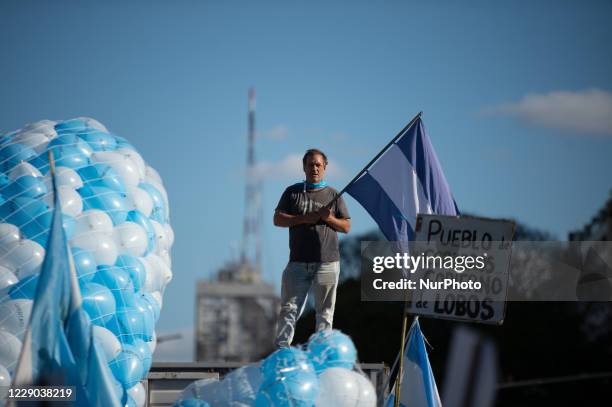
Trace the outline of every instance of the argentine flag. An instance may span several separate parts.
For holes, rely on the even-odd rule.
[[[433,147],[425,131],[421,118],[419,116],[414,123],[367,169],[361,177],[347,186],[346,191],[364,207],[377,223],[388,241],[408,242],[413,239],[417,214],[460,215]]]
[[[412,325],[408,337],[408,341],[404,357],[404,368],[400,389],[400,407],[440,407],[442,406],[435,380],[428,358],[426,350],[425,343],[417,318]],[[395,395],[392,391],[385,403],[385,407],[393,407],[395,402]]]
[[[45,258],[40,273],[29,325],[25,335],[22,349],[11,386],[39,385],[44,386],[74,386],[76,391],[76,400],[70,405],[110,407],[121,406],[120,401],[112,387],[111,374],[104,356],[94,343],[91,324],[88,316],[81,306],[82,301],[76,274],[62,225],[62,217],[59,197],[57,193],[55,177],[53,177],[55,204]]]

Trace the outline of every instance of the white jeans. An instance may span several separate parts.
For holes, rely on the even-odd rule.
[[[316,316],[316,330],[321,331],[332,327],[337,285],[339,276],[339,262],[310,263],[294,262],[289,262],[282,275],[281,296],[281,309],[279,314],[275,344],[278,348],[290,346],[294,335],[296,323],[303,311],[309,290],[313,286]]]

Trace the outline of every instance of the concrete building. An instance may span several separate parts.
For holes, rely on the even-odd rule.
[[[197,288],[196,311],[196,361],[225,361],[248,362],[256,361],[269,354],[273,349],[273,341],[279,301],[272,285],[261,281],[259,272],[249,263],[236,262],[228,264],[220,270],[215,281],[199,281]]]

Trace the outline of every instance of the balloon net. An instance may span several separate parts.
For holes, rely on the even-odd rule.
[[[146,163],[134,147],[125,139],[109,132],[102,124],[91,118],[79,118],[60,122],[44,120],[0,136],[0,377],[12,377],[28,324],[49,234],[54,206],[53,186],[50,171],[49,152],[53,153],[57,190],[61,207],[63,226],[77,274],[83,300],[83,307],[93,324],[95,341],[102,350],[115,379],[118,392],[128,391],[132,399],[144,400],[140,382],[148,372],[156,343],[155,326],[161,309],[164,289],[172,277],[170,251],[175,237],[169,222],[168,198],[159,174]]]

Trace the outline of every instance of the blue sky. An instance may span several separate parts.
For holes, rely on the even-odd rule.
[[[208,277],[237,251],[241,235],[246,140],[247,90],[250,85],[257,88],[258,157],[264,177],[264,278],[277,284],[288,256],[287,231],[272,227],[271,214],[284,187],[300,179],[299,156],[312,145],[325,150],[331,159],[330,182],[340,189],[419,110],[461,210],[488,216],[511,217],[565,239],[567,232],[588,222],[610,194],[612,167],[612,5],[609,1],[469,2],[384,1],[238,2],[161,1],[137,2],[7,1],[0,3],[0,99],[0,130],[8,131],[40,119],[64,119],[84,115],[98,119],[112,131],[131,140],[148,163],[160,172],[170,197],[171,220],[176,236],[173,252],[174,279],[167,290],[158,332],[189,331],[193,323],[194,281]],[[376,226],[356,202],[347,197],[355,235]]]

